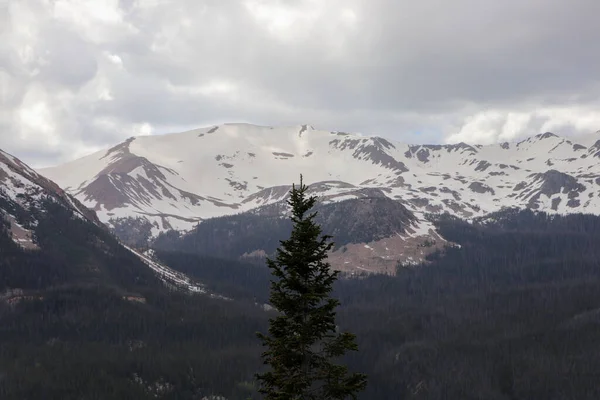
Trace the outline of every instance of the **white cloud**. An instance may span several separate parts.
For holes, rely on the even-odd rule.
[[[52,122],[52,116],[46,103],[42,101],[38,101],[31,104],[25,103],[22,107],[19,112],[20,123],[22,127],[23,136],[24,140],[28,138],[32,135],[46,135],[51,134],[56,130]]]
[[[253,0],[247,0],[244,4],[250,13],[258,23],[263,25],[276,39],[293,39],[306,38],[310,31],[312,26],[319,18],[323,11],[324,3],[317,0],[303,1],[299,1],[292,7],[289,2],[277,1]]]
[[[268,125],[310,123],[317,128],[378,134],[410,142],[488,142],[512,140],[547,130],[567,134],[600,130],[600,70],[600,43],[597,39],[596,15],[600,14],[600,1],[580,0],[575,8],[569,2],[538,0],[507,0],[500,2],[423,0],[419,2],[382,0],[279,0],[215,1],[179,0],[9,0],[7,16],[0,20],[0,146],[35,164],[65,161],[81,151],[107,147],[134,134],[152,134],[223,122],[241,121]]]
[[[132,136],[146,136],[151,135],[153,130],[151,124],[150,124],[146,122],[139,124],[135,124],[133,125],[131,130],[132,132]]]
[[[532,115],[525,113],[494,110],[490,111],[485,111],[466,117],[464,123],[458,132],[449,136],[445,142],[452,143],[462,142],[486,144],[494,143],[500,141],[510,141],[517,137],[521,136],[527,128]]]
[[[118,39],[118,35],[132,34],[137,32],[134,26],[126,22],[124,12],[120,6],[119,0],[56,0],[50,8],[54,20],[60,23],[67,25],[87,40],[96,43],[107,43]]]
[[[239,90],[238,85],[231,81],[219,79],[213,79],[201,85],[195,86],[186,86],[188,85],[179,86],[168,83],[167,86],[168,90],[177,94],[184,94],[194,96],[198,95],[205,96],[233,96],[240,91]]]
[[[450,135],[444,140],[448,143],[454,143],[463,142],[481,144],[488,144],[509,141],[514,141],[535,134],[549,131],[569,135],[596,132],[600,127],[600,110],[592,108],[573,106],[575,107],[543,108],[527,111],[505,110],[493,110],[483,111],[466,117],[456,133]]]
[[[558,108],[542,109],[536,113],[547,119],[546,120],[539,131],[551,131],[564,129],[566,127],[571,127],[578,132],[594,132],[600,129],[600,108],[596,107],[591,108],[585,107],[556,107]]]
[[[116,54],[113,54],[106,52],[106,56],[110,62],[120,67],[124,66],[123,65],[123,62],[120,56]]]

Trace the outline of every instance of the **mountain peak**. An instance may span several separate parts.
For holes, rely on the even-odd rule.
[[[98,226],[102,226],[95,213],[89,210],[73,197],[65,192],[57,185],[39,174],[17,158],[5,152],[0,149],[0,220],[8,222],[8,228],[15,242],[24,247],[32,249],[37,247],[33,240],[32,228],[36,226],[40,217],[46,212],[46,205],[48,201],[60,205],[66,209],[71,210],[74,216],[87,220]]]
[[[554,138],[554,137],[558,138],[559,136],[551,132],[544,132],[546,133],[536,135],[537,138],[543,139]]]
[[[133,249],[124,246],[109,233],[107,227],[99,221],[95,213],[82,205],[78,200],[13,156],[0,149],[0,237],[6,235],[22,249],[39,252],[36,260],[44,260],[33,281],[31,276],[26,276],[33,271],[29,268],[14,268],[15,276],[8,280],[11,284],[33,282],[36,287],[51,283],[56,285],[56,279],[78,280],[85,276],[98,281],[105,279],[109,280],[111,287],[123,283],[123,277],[131,272],[131,285],[144,282],[145,278],[161,281],[168,285],[191,291],[204,291],[203,287],[199,286],[182,273],[176,272]],[[29,253],[14,251],[8,261],[30,266],[28,261]],[[61,266],[59,273],[48,266],[54,264]],[[118,266],[119,273],[111,275],[111,270]],[[70,251],[71,247],[77,251]]]
[[[280,201],[283,190],[303,174],[307,184],[338,182],[324,185],[318,195],[336,201],[363,196],[368,190],[379,190],[388,197],[402,203],[419,218],[428,213],[447,213],[464,218],[481,216],[505,207],[531,207],[530,198],[542,183],[535,177],[551,169],[573,177],[587,189],[579,197],[580,202],[570,201],[573,193],[553,192],[541,193],[536,202],[540,209],[561,212],[600,212],[600,189],[595,180],[600,174],[595,149],[583,152],[597,141],[591,140],[584,146],[572,143],[550,132],[542,133],[518,143],[475,146],[464,143],[441,145],[409,145],[375,136],[366,136],[336,131],[317,130],[307,124],[281,127],[263,126],[241,123],[227,123],[180,133],[140,137],[64,165],[39,171],[58,182],[90,208],[96,210],[101,220],[110,225],[123,218],[143,218],[154,236],[169,229],[187,231],[205,219],[250,211]]]

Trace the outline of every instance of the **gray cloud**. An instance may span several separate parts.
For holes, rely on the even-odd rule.
[[[45,34],[40,40],[37,46],[42,54],[44,49],[53,49],[45,54],[40,73],[36,79],[49,84],[53,83],[75,89],[93,79],[97,71],[97,63],[95,49],[86,42],[74,32],[58,24],[53,24],[47,30]]]
[[[86,0],[25,0],[9,3],[4,31],[0,31],[0,147],[17,154],[34,165],[50,165],[112,144],[136,133],[158,133],[221,122],[242,121],[269,125],[310,123],[319,128],[378,134],[409,142],[473,141],[483,143],[514,139],[550,128],[568,135],[600,129],[600,38],[595,20],[600,13],[598,0],[460,1],[425,0],[421,1],[361,0],[236,1]]]

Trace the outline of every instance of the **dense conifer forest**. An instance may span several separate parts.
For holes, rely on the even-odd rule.
[[[351,370],[367,373],[370,382],[360,399],[600,399],[600,218],[586,215],[552,216],[525,211],[508,210],[470,224],[450,217],[436,218],[442,236],[459,245],[432,256],[426,265],[400,269],[396,277],[368,276],[337,281],[334,294],[342,301],[337,323],[356,334],[360,351],[345,359]],[[0,399],[201,399],[212,394],[232,399],[258,398],[252,376],[262,368],[256,332],[265,330],[271,312],[261,307],[267,300],[270,276],[267,267],[200,254],[159,251],[158,256],[170,266],[192,275],[213,291],[233,299],[225,300],[173,292],[160,283],[143,264],[111,242],[113,237],[93,225],[66,215],[56,208],[41,218],[35,234],[43,250],[25,252],[8,237],[6,223],[0,229],[0,283],[3,292],[0,304]]]
[[[261,249],[268,255],[272,255],[279,246],[281,240],[289,236],[292,229],[292,223],[289,218],[281,218],[281,211],[273,215],[267,212],[261,213],[252,211],[228,216],[207,219],[183,236],[175,231],[168,231],[160,234],[153,244],[155,249],[216,256],[223,258],[234,258],[244,255],[252,254],[256,249]],[[350,243],[365,243],[388,237],[397,233],[403,233],[415,218],[402,204],[381,194],[380,197],[369,197],[345,200],[333,203],[316,203],[313,209],[317,213],[316,220],[326,234],[335,237],[334,249]],[[287,210],[286,202],[276,203],[277,210]],[[264,258],[259,261],[264,265]],[[354,218],[347,217],[354,214]]]

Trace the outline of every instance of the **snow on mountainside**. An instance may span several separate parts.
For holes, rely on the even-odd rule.
[[[40,217],[47,213],[47,201],[60,205],[71,212],[73,217],[94,224],[97,228],[106,230],[94,212],[82,205],[79,201],[59,187],[56,183],[49,180],[13,156],[0,150],[0,219],[7,222],[8,234],[15,242],[25,249],[34,250],[39,250],[36,230]],[[145,255],[126,247],[159,276],[161,280],[169,285],[186,289],[195,292],[205,292],[204,288],[193,282],[186,276],[160,264],[153,260],[150,255]],[[69,228],[61,226],[56,229],[58,235]],[[0,235],[2,232],[2,224],[0,224]],[[97,241],[102,242],[98,237]]]
[[[95,214],[85,207],[78,201],[68,194],[57,185],[35,171],[15,157],[1,150],[0,151],[0,195],[4,200],[16,202],[20,204],[27,204],[28,207],[34,206],[44,195],[50,195],[69,206],[74,210],[75,214],[88,219],[98,225],[99,221]]]
[[[101,225],[96,215],[84,206],[77,200],[65,192],[53,182],[42,176],[15,157],[0,150],[0,218],[4,219],[9,223],[10,231],[13,240],[25,248],[32,249],[38,248],[33,239],[33,233],[31,228],[36,226],[37,222],[33,216],[33,210],[41,210],[43,200],[49,197],[62,204],[66,207],[72,209],[75,216],[88,219],[93,223]],[[18,223],[18,214],[20,210],[27,210],[28,214],[26,218],[27,224]]]
[[[287,208],[285,200],[291,185],[303,174],[312,194],[319,196],[322,204],[341,204],[343,200],[375,198],[381,196],[400,202],[413,217],[410,236],[393,234],[405,228],[398,224],[366,241],[349,237],[342,253],[330,253],[333,267],[350,271],[367,270],[375,272],[395,273],[395,263],[418,263],[429,253],[445,243],[424,216],[429,213],[448,213],[466,219],[479,217],[506,207],[528,208],[559,213],[582,212],[600,214],[600,133],[569,139],[550,133],[540,134],[517,143],[507,143],[485,146],[461,143],[449,145],[408,145],[376,137],[366,137],[340,132],[319,131],[307,125],[288,127],[267,127],[244,124],[226,124],[179,133],[131,138],[113,147],[60,166],[39,171],[58,182],[70,193],[91,209],[123,239],[133,246],[143,245],[163,231],[189,231],[200,222],[209,218],[246,213],[268,216],[283,215]],[[265,249],[258,246],[248,254],[263,254]],[[349,213],[348,218],[370,218]],[[411,255],[402,259],[398,254]]]
[[[600,134],[567,139],[548,133],[540,134],[520,142],[485,146],[464,144],[442,145],[408,145],[376,137],[365,137],[339,132],[318,131],[307,125],[291,127],[265,127],[246,124],[226,124],[181,133],[131,138],[117,146],[59,166],[39,171],[59,183],[85,205],[96,211],[102,221],[110,224],[120,217],[141,217],[151,222],[153,235],[170,229],[188,230],[203,219],[242,212],[278,202],[285,196],[290,184],[302,173],[315,192],[329,202],[358,197],[362,191],[374,188],[382,190],[388,197],[398,200],[418,216],[428,213],[446,212],[465,218],[480,216],[507,207],[525,207],[559,213],[579,212],[600,213]]]

